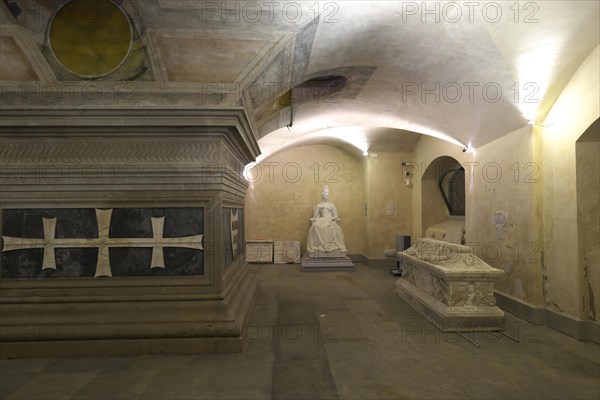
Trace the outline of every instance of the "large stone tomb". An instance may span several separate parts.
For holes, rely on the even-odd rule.
[[[2,330],[1,358],[232,352],[244,350],[244,326],[254,304],[258,288],[257,278],[248,272],[244,249],[244,199],[248,185],[242,175],[244,166],[260,153],[244,111],[238,109],[190,110],[4,110],[0,124],[0,225],[2,232],[0,267],[0,326]]]
[[[480,331],[492,331],[502,329],[504,324],[504,313],[495,304],[493,282],[505,273],[503,271],[493,268],[474,255],[469,247],[437,240],[424,238],[419,240],[411,247],[397,255],[404,264],[404,272],[395,285],[395,293],[443,332]]]

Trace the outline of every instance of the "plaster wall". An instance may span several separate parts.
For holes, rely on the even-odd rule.
[[[541,166],[533,158],[534,138],[532,128],[527,126],[506,135],[477,149],[474,155],[473,164],[466,169],[466,179],[468,187],[467,204],[466,243],[474,249],[475,254],[492,266],[507,272],[495,284],[495,289],[535,305],[541,305],[542,301],[541,285],[541,245],[536,228],[539,219],[535,215],[535,187],[541,185]],[[507,211],[507,221],[504,227],[503,239],[499,238],[491,216],[494,211]]]
[[[599,98],[599,47],[596,47],[574,75],[558,98],[543,122],[542,156],[544,161],[544,167],[542,171],[543,187],[543,239],[545,279],[545,303],[548,308],[579,317],[584,317],[583,300],[580,292],[583,267],[579,261],[579,250],[577,220],[576,153],[576,141],[582,134],[600,115]]]
[[[363,210],[364,198],[363,161],[337,147],[325,145],[312,145],[285,150],[268,158],[249,171],[251,183],[245,201],[247,215],[245,224],[247,239],[262,239],[300,241],[303,255],[306,251],[306,241],[314,206],[320,201],[323,185],[328,184],[330,191],[330,200],[335,204],[341,219],[340,224],[344,233],[346,246],[350,254],[364,254],[366,249]]]
[[[582,295],[584,299],[583,306],[583,318],[598,321],[600,309],[600,214],[599,205],[600,189],[599,185],[600,177],[600,134],[598,120],[594,125],[593,140],[576,143],[577,171],[577,194],[579,249],[580,258],[579,262],[582,267]]]
[[[412,230],[412,190],[402,182],[402,162],[411,159],[411,153],[381,153],[360,159],[334,146],[322,145],[312,145],[287,150],[276,154],[259,164],[261,177],[257,179],[258,169],[251,170],[251,183],[246,198],[247,215],[246,224],[247,239],[300,240],[303,254],[306,250],[306,239],[314,206],[319,202],[323,184],[329,184],[330,198],[335,204],[339,213],[347,247],[349,254],[362,254],[371,259],[384,259],[384,249],[395,249],[396,234],[410,234]],[[296,170],[302,171],[302,177],[296,178]],[[318,164],[319,170],[318,177],[315,171]]]
[[[378,153],[376,157],[368,157],[365,161],[367,174],[366,179],[367,185],[366,198],[368,210],[365,225],[368,230],[365,236],[367,240],[367,247],[365,255],[370,258],[380,259],[384,257],[384,249],[396,249],[396,235],[410,235],[412,228],[412,200],[411,189],[404,184],[403,177],[402,162],[411,160],[411,153]]]
[[[363,170],[362,169],[363,185],[363,233],[365,240],[363,248],[363,251],[367,252],[369,247],[368,236],[372,230],[371,219],[369,216],[370,211],[369,208],[369,195],[372,189],[371,181],[369,179],[373,164],[369,162],[369,158],[364,158],[362,162]]]

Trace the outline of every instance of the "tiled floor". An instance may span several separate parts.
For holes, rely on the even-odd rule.
[[[465,399],[600,399],[600,346],[589,342],[580,342],[545,327],[531,325],[507,314],[506,332],[521,339],[519,343],[491,334],[470,335],[481,347],[476,347],[456,334],[441,334],[393,294],[394,278],[384,269],[359,266],[356,273],[300,273],[298,266],[267,265],[250,267],[261,279],[261,293],[245,334],[248,344],[244,354],[175,356],[7,360],[0,361],[0,398],[5,399],[258,399]]]

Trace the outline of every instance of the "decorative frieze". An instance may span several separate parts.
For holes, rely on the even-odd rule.
[[[19,138],[3,138],[0,150],[0,158],[3,164],[28,164],[77,163],[81,164],[150,163],[186,163],[197,162],[214,164],[220,162],[220,148],[221,144],[218,140],[201,138],[173,138],[169,139],[159,138],[123,138],[108,137],[104,138],[54,138],[46,140]]]

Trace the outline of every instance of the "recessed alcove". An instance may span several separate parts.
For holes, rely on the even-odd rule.
[[[465,177],[464,170],[459,161],[452,157],[448,156],[440,156],[432,161],[421,175],[422,227],[422,236],[427,237],[427,229],[437,224],[443,223],[450,220],[457,221],[463,221],[464,226],[465,210]]]
[[[600,171],[600,119],[597,119],[579,138],[576,143],[577,206],[577,221],[579,241],[579,264],[581,291],[583,299],[583,318],[598,321],[600,309],[600,250],[598,246],[600,239],[599,223],[600,219],[600,197],[599,193]]]

